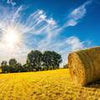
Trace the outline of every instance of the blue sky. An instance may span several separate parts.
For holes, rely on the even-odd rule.
[[[98,0],[47,0],[0,0],[0,31],[1,29],[0,38],[0,54],[1,56],[0,61],[3,60],[7,60],[11,58],[15,58],[19,61],[25,62],[26,58],[26,54],[31,50],[35,50],[37,49],[42,51],[47,50],[52,50],[56,51],[62,55],[63,60],[63,64],[65,64],[67,60],[67,57],[68,53],[77,50],[81,49],[100,45],[100,38],[99,40],[100,34],[100,1]],[[15,35],[9,34],[8,34],[12,29],[14,34]],[[3,30],[5,31],[3,33],[2,29]],[[3,38],[6,37],[6,40]],[[5,51],[5,47],[7,48]]]

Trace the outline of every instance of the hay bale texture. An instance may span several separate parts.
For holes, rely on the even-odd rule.
[[[71,77],[74,83],[77,85],[85,86],[86,85],[89,83],[96,81],[96,80],[100,80],[100,47],[95,47],[93,48],[87,49],[74,52],[69,54],[68,59],[68,65],[70,72]]]

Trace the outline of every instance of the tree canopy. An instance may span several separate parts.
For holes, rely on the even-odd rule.
[[[38,50],[37,50],[32,51],[34,50],[30,51],[27,55],[26,63],[24,65],[20,65],[22,64],[18,62],[17,61],[15,58],[11,58],[8,63],[7,65],[7,61],[2,61],[1,66],[2,72],[6,73],[7,72],[23,72],[32,71],[36,71],[47,70],[58,69],[61,62],[62,62],[62,58],[61,55],[54,51],[44,51],[42,54],[42,52]]]

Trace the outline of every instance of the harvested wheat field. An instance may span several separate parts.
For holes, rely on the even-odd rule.
[[[0,100],[99,100],[100,96],[100,87],[99,83],[97,83],[90,85],[87,87],[83,87],[75,86],[72,82],[69,74],[69,70],[67,69],[60,69],[58,70],[47,71],[37,72],[32,72],[22,73],[4,74],[0,74]]]
[[[97,80],[100,80],[100,47],[93,47],[95,48],[91,48],[87,49],[74,52],[69,54],[68,59],[68,64],[70,72],[72,78],[74,83],[78,85],[78,84],[83,86],[88,84],[89,83],[93,82]]]

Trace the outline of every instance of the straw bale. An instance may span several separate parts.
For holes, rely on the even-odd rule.
[[[91,48],[87,49],[74,52],[70,53],[68,57],[68,65],[71,77],[73,81],[76,85],[80,85],[83,86],[88,84],[89,83],[93,82],[97,80],[100,80],[100,47],[93,47],[95,48]]]

